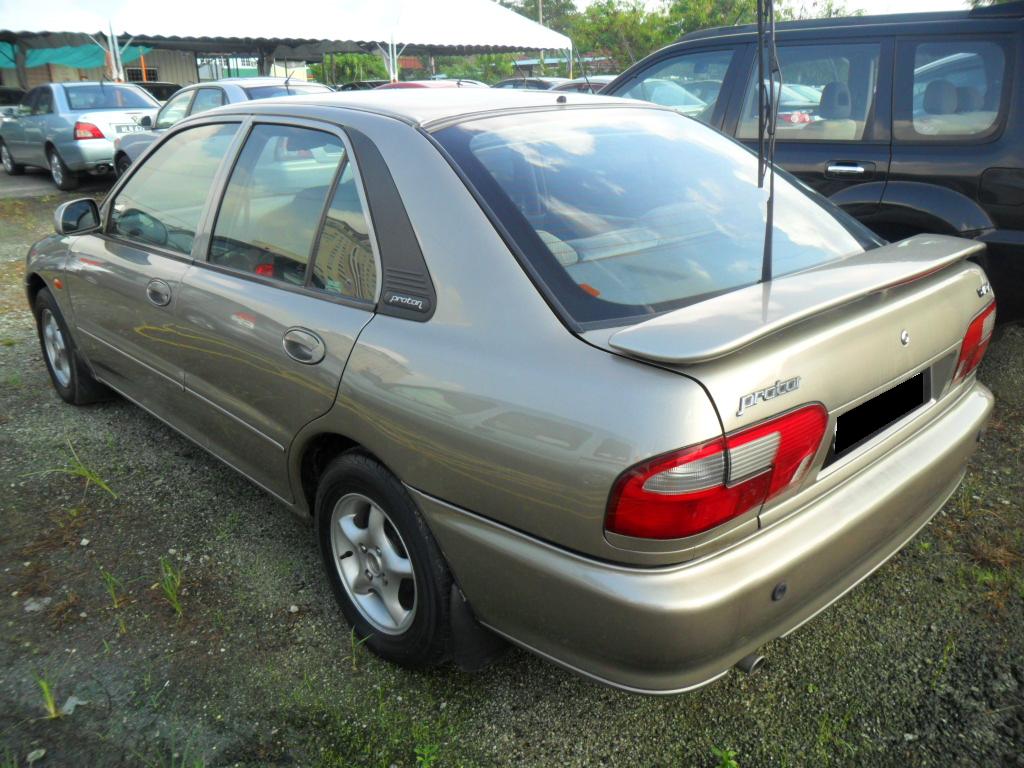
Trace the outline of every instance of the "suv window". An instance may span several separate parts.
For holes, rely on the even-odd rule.
[[[912,57],[902,48],[900,61],[901,69],[897,77],[897,98],[899,109],[895,135],[898,140],[927,140],[935,138],[984,136],[994,130],[1000,113],[1004,87],[1006,57],[1002,46],[992,41],[958,41],[907,43],[913,50]],[[912,63],[912,74],[906,70]],[[906,86],[912,83],[909,94]]]
[[[344,154],[343,144],[337,137],[326,132],[293,126],[262,124],[253,128],[233,170],[215,224],[208,263],[301,286],[305,284],[307,267],[328,194]]]
[[[158,147],[132,175],[118,193],[112,204],[109,231],[121,237],[146,245],[155,245],[186,255],[191,253],[195,232],[215,174],[230,145],[238,126],[234,123],[194,127],[174,135]]]
[[[353,299],[374,301],[377,294],[377,267],[370,242],[368,221],[360,198],[352,163],[346,162],[326,216],[316,251],[311,280],[311,286],[333,294]]]
[[[161,129],[169,128],[182,119],[185,115],[194,92],[190,90],[180,93],[172,98],[162,107],[158,113],[155,125],[156,128]]]
[[[726,50],[695,52],[671,58],[658,64],[643,72],[637,81],[616,95],[639,99],[674,108],[683,114],[694,117],[706,123],[711,121],[725,77],[733,56],[733,50]]]
[[[780,95],[776,139],[781,140],[857,141],[862,139],[874,104],[878,80],[880,44],[834,44],[825,45],[780,46],[778,50],[783,83]],[[743,139],[756,139],[758,132],[756,69],[756,61],[748,81],[737,137]]]
[[[223,91],[219,88],[200,88],[196,93],[195,97],[191,106],[190,114],[195,115],[223,105],[225,102]]]

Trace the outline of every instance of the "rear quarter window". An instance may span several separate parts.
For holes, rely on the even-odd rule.
[[[760,277],[765,221],[765,190],[756,188],[757,158],[742,145],[672,111],[628,107],[613,109],[580,109],[511,115],[475,120],[439,130],[435,136],[466,174],[546,290],[577,324],[618,321],[659,313],[756,282]],[[867,230],[782,173],[776,182],[774,271],[777,276],[853,255],[879,243]]]

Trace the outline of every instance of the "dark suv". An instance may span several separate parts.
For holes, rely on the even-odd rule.
[[[778,24],[776,36],[784,84],[780,95],[776,158],[779,165],[893,242],[921,231],[954,234],[987,242],[989,251],[982,259],[999,297],[1001,320],[1022,318],[1024,309],[1024,125],[1024,1],[966,11],[799,21]],[[673,106],[752,147],[757,147],[756,30],[752,25],[696,31],[632,66],[602,92]]]

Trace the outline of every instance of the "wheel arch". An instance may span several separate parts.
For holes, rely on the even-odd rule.
[[[924,232],[971,237],[996,227],[988,214],[975,200],[960,192],[949,188],[920,182],[896,181],[887,184],[883,198],[877,210],[871,215],[869,225],[879,229],[881,234],[886,235],[888,231],[904,235]]]
[[[29,272],[25,278],[25,284],[26,294],[30,309],[34,310],[35,300],[41,290],[49,287],[44,279],[36,272]]]

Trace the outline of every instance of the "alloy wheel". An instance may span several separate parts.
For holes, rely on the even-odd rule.
[[[351,492],[339,499],[331,513],[330,536],[334,564],[344,589],[363,618],[381,633],[392,635],[402,634],[415,619],[417,600],[413,565],[402,537],[385,511],[368,497]]]
[[[55,152],[51,152],[49,156],[49,160],[51,175],[53,180],[57,186],[61,186],[63,183],[63,171],[61,161]]]
[[[69,387],[71,379],[70,357],[67,344],[56,318],[49,309],[43,309],[41,316],[41,323],[44,345],[48,361],[58,383],[63,388]]]
[[[0,145],[0,159],[6,172],[10,173],[13,171],[14,167],[13,159],[8,149],[5,144]]]

